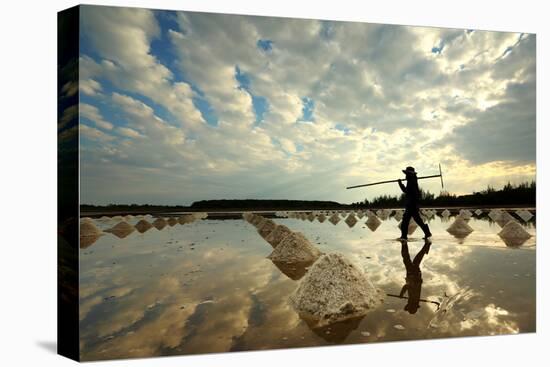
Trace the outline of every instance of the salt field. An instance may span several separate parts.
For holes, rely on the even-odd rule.
[[[509,208],[501,210],[422,211],[434,237],[426,244],[419,227],[410,226],[408,243],[397,242],[402,212],[384,210],[337,213],[322,211],[264,213],[219,219],[219,215],[182,215],[107,217],[81,219],[80,280],[80,330],[82,359],[89,360],[283,348],[466,336],[513,334],[535,331],[536,311],[536,212],[531,210]],[[325,316],[331,307],[315,310],[325,318],[321,322],[305,316],[304,310],[311,311],[321,292],[342,281],[340,298],[352,300],[341,315]],[[361,283],[361,294],[346,288]],[[314,284],[327,284],[317,291]]]

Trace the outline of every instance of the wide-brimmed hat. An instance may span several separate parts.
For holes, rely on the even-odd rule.
[[[414,168],[410,166],[409,166],[404,170],[402,170],[403,173],[408,174],[416,174],[416,172]]]

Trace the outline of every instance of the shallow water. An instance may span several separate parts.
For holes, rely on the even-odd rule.
[[[80,326],[82,359],[87,360],[250,350],[464,336],[535,332],[535,276],[536,234],[534,219],[522,225],[534,236],[518,248],[508,247],[497,234],[501,228],[490,220],[473,218],[468,222],[475,231],[464,239],[456,239],[444,230],[453,222],[436,217],[428,222],[434,235],[429,251],[421,261],[422,278],[420,307],[413,315],[404,309],[408,299],[387,296],[383,304],[362,318],[319,329],[310,328],[288,303],[289,296],[296,287],[303,269],[279,268],[266,258],[273,248],[259,236],[252,225],[243,220],[201,220],[190,224],[169,226],[160,231],[154,228],[141,235],[136,231],[122,239],[107,233],[90,246],[80,250]],[[405,282],[406,271],[403,260],[407,249],[394,239],[399,235],[396,219],[386,219],[374,232],[364,226],[365,217],[351,229],[343,220],[337,224],[304,221],[297,219],[275,218],[276,222],[302,233],[323,252],[341,252],[363,269],[375,285],[389,295],[398,295]],[[417,229],[407,247],[412,260],[423,246],[421,230]],[[102,229],[110,228],[115,222],[97,220]]]

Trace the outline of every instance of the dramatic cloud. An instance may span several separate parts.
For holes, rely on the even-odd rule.
[[[484,188],[487,184],[498,185],[532,179],[535,173],[535,36],[527,34],[397,26],[356,23],[84,6],[82,12],[83,39],[80,56],[80,116],[84,124],[82,150],[82,197],[84,202],[190,203],[196,200],[215,198],[278,198],[335,200],[349,203],[383,193],[398,194],[398,187],[378,187],[364,191],[343,190],[348,185],[399,176],[402,167],[413,164],[421,173],[433,173],[442,162],[449,191],[463,193]],[[437,193],[439,183],[424,181],[423,187]]]

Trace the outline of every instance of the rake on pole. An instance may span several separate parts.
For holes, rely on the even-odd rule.
[[[382,181],[378,182],[365,184],[346,187],[346,189],[350,189],[362,187],[372,186],[382,184],[398,182],[399,180],[400,179],[395,179],[393,180]],[[441,164],[439,164],[439,174],[426,176],[417,177],[418,180],[432,178],[439,177],[441,181],[441,185],[443,189],[444,187],[443,176],[441,166]],[[406,177],[405,179],[401,179],[401,181],[406,181]]]

